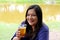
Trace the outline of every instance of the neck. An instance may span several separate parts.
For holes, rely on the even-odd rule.
[[[35,29],[34,30],[35,26],[32,26],[33,32]]]

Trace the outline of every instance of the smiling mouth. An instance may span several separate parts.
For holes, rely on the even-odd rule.
[[[35,21],[29,21],[31,23]]]

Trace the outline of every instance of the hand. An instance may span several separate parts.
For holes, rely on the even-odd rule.
[[[21,36],[20,33],[20,29],[19,27],[16,33],[16,37],[13,38],[13,40],[17,40],[22,39],[20,38],[25,36]]]
[[[20,38],[20,29],[19,27],[16,33],[16,37]]]
[[[14,37],[13,40],[19,40],[19,38],[18,37]]]
[[[12,39],[15,40],[19,40],[20,38],[20,31],[18,30],[20,30],[19,28],[16,32],[16,36]]]

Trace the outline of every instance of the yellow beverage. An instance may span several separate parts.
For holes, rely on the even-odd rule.
[[[26,27],[20,27],[20,35],[23,36],[25,35],[26,31]]]

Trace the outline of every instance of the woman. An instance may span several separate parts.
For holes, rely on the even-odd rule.
[[[22,24],[26,24],[27,25],[26,28],[27,26],[26,31],[26,35],[24,36],[20,36],[20,32],[18,28],[18,30],[12,38],[11,40],[49,40],[49,30],[47,26],[42,22],[42,13],[41,9],[39,5],[32,5],[27,9],[26,14],[26,19],[23,23],[22,21]]]

